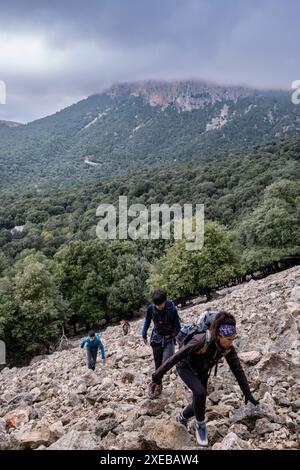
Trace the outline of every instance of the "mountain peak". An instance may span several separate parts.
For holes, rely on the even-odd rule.
[[[231,101],[236,102],[238,98],[252,96],[258,93],[257,90],[240,86],[225,86],[198,80],[174,81],[162,81],[150,80],[128,83],[122,83],[113,85],[107,90],[106,94],[112,97],[116,97],[123,94],[129,94],[136,97],[141,96],[146,102],[152,106],[158,106],[164,109],[170,106],[174,106],[181,111],[190,111],[203,108],[208,105],[223,101]]]

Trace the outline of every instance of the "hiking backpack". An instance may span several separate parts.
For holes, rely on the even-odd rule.
[[[187,324],[184,324],[181,329],[176,338],[176,341],[179,347],[179,349],[188,343],[192,338],[196,334],[205,333],[205,342],[199,353],[205,353],[208,347],[212,343],[212,338],[210,330],[211,325],[220,311],[210,308],[209,308],[203,312],[198,319],[197,322],[191,325]],[[216,376],[217,374],[219,359],[215,365],[215,370],[214,375]],[[224,352],[224,356],[230,352],[230,349],[226,349]],[[208,376],[210,375],[211,371],[210,368]]]
[[[187,344],[192,338],[195,334],[204,333],[206,334],[206,338],[204,346],[201,351],[204,353],[208,346],[211,341],[211,336],[210,327],[220,310],[216,310],[209,308],[201,314],[196,323],[191,324],[184,324],[176,337],[176,341],[179,347],[180,348]]]

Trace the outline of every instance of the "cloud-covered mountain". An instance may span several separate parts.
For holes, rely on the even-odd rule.
[[[48,117],[17,127],[5,127],[5,132],[1,131],[0,154],[0,181],[2,190],[59,187],[119,174],[151,168],[192,158],[213,158],[217,154],[238,148],[243,148],[295,135],[300,129],[300,106],[293,105],[289,91],[257,90],[240,87],[221,86],[198,81],[187,81],[169,82],[149,81],[144,82],[116,84],[101,94],[93,95]]]

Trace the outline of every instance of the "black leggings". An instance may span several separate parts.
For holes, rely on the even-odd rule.
[[[183,381],[193,393],[193,399],[192,404],[190,404],[183,410],[183,414],[184,418],[188,419],[195,416],[197,421],[204,421],[205,417],[205,408],[207,392],[207,388],[208,374],[204,374],[201,376],[197,375],[188,367],[176,367],[179,375]]]

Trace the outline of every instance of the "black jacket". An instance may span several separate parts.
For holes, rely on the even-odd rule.
[[[186,345],[181,348],[158,368],[152,377],[154,382],[162,380],[163,375],[175,365],[178,367],[190,367],[193,372],[198,375],[209,374],[210,369],[224,356],[241,389],[245,396],[251,393],[248,382],[235,349],[233,346],[226,350],[220,347],[215,341],[211,341],[208,345],[205,351],[203,350],[206,340],[206,334],[201,333],[195,335]]]

